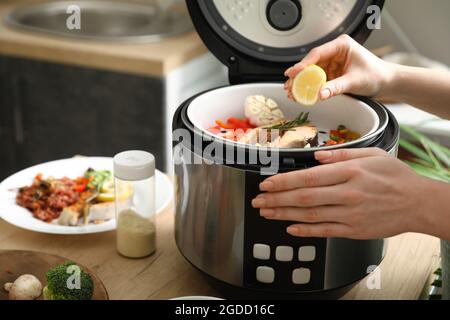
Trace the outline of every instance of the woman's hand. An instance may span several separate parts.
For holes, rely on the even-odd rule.
[[[268,219],[298,222],[287,229],[288,234],[300,237],[338,237],[356,239],[372,239],[388,237],[406,232],[422,232],[449,238],[450,215],[448,214],[450,190],[448,185],[435,182],[417,175],[405,164],[380,149],[372,148],[316,152],[316,159],[324,164],[313,168],[281,174],[269,178],[260,184],[260,189],[265,192],[253,200],[252,205],[260,210],[260,215]]]
[[[289,97],[292,99],[291,86],[293,78],[300,72],[309,65],[315,64],[326,70],[328,81],[322,88],[320,92],[320,99],[324,100],[337,95],[345,93],[349,93],[366,96],[377,96],[382,95],[384,86],[389,82],[392,75],[393,69],[392,65],[378,58],[369,51],[359,44],[348,35],[343,35],[335,40],[314,49],[300,62],[291,68],[287,70],[285,74],[289,79],[285,84],[285,88],[288,92]]]

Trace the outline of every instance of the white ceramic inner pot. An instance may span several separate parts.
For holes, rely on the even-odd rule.
[[[210,128],[216,126],[215,120],[221,120],[226,122],[229,117],[245,118],[244,107],[245,99],[251,95],[263,95],[276,101],[283,112],[287,120],[293,120],[302,112],[309,112],[309,118],[310,122],[317,126],[318,130],[325,133],[319,134],[319,146],[330,137],[328,135],[330,129],[336,129],[339,125],[343,125],[353,131],[357,132],[362,136],[359,140],[341,145],[341,146],[354,144],[375,132],[379,128],[380,120],[376,112],[369,106],[363,102],[345,95],[334,97],[328,100],[320,102],[313,107],[305,107],[287,98],[286,92],[283,89],[283,85],[274,83],[265,83],[263,84],[248,84],[229,86],[213,90],[201,95],[193,100],[188,107],[187,114],[189,119],[195,127],[203,131],[206,135],[215,136],[207,130]]]

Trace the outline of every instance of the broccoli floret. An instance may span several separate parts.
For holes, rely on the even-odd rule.
[[[91,300],[92,298],[94,288],[93,281],[90,275],[81,269],[77,270],[73,267],[69,268],[71,266],[77,266],[74,262],[68,261],[47,271],[46,276],[47,280],[47,284],[43,291],[44,300]],[[79,275],[79,279],[75,278]]]

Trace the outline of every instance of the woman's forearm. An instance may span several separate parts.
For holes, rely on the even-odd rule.
[[[384,98],[399,101],[412,105],[429,112],[437,115],[446,119],[450,119],[450,72],[433,70],[420,68],[409,67],[391,64],[392,71],[386,82],[380,94]]]
[[[438,182],[425,178],[422,186],[423,192],[417,196],[424,199],[420,202],[424,205],[420,208],[417,208],[416,213],[416,217],[414,218],[416,227],[411,231],[423,233],[435,236],[445,240],[450,241],[450,184]]]

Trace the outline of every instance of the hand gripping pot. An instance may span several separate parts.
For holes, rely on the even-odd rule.
[[[314,159],[314,149],[275,149],[246,145],[215,137],[206,130],[218,119],[244,116],[243,102],[248,95],[262,94],[275,100],[287,118],[293,118],[301,112],[309,112],[311,121],[324,133],[342,124],[362,134],[360,139],[341,145],[321,149],[380,147],[396,156],[399,136],[398,125],[391,113],[382,104],[367,98],[345,95],[321,102],[313,108],[305,108],[287,99],[282,83],[285,68],[299,61],[310,49],[343,33],[349,34],[362,43],[370,33],[367,21],[372,17],[370,13],[380,11],[384,1],[270,0],[217,0],[193,1],[188,0],[187,4],[195,26],[208,48],[228,67],[231,85],[211,90],[190,98],[179,107],[174,117],[174,169],[176,180],[176,207],[175,230],[177,246],[185,258],[230,298],[338,298],[375,269],[383,259],[386,247],[384,239],[365,241],[343,239],[297,238],[286,234],[287,222],[265,220],[251,205],[251,200],[260,193],[258,184],[271,174],[304,169],[319,165]],[[319,134],[320,143],[326,136]]]

